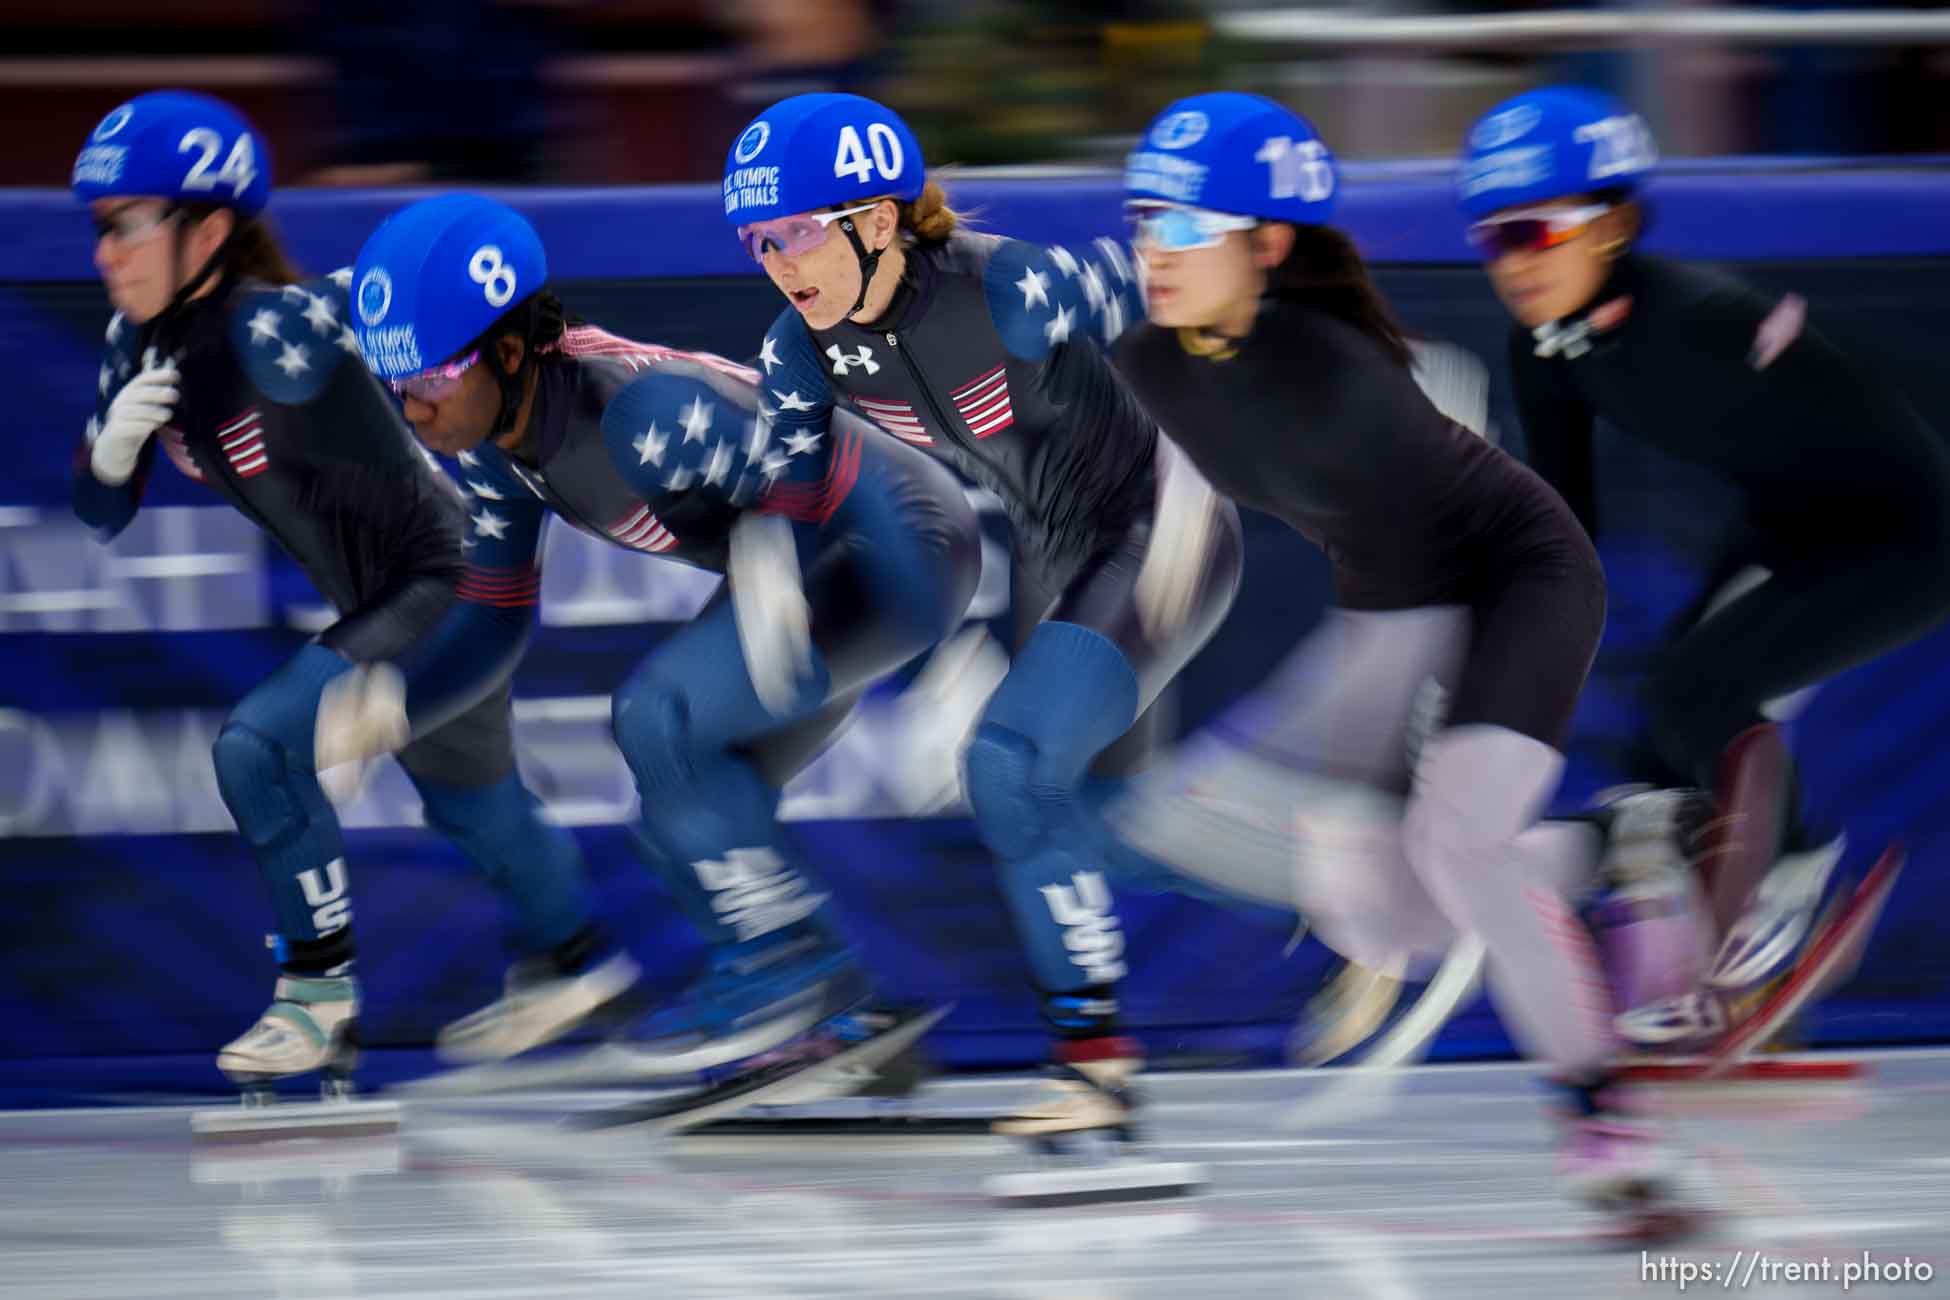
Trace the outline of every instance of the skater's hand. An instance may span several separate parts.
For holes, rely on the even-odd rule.
[[[1206,571],[1218,510],[1218,498],[1185,454],[1161,436],[1157,442],[1158,486],[1152,534],[1136,581],[1135,602],[1145,633],[1155,643],[1174,636],[1189,619]]]
[[[798,698],[798,679],[811,671],[810,615],[802,584],[790,522],[780,516],[744,513],[732,530],[727,574],[741,649],[757,697],[774,716],[786,716]]]
[[[90,450],[90,467],[95,479],[110,487],[120,486],[130,478],[142,448],[155,431],[171,418],[179,395],[179,373],[172,362],[159,362],[153,348],[144,353],[143,368],[120,390],[110,404]]]
[[[404,746],[411,736],[406,712],[404,678],[391,664],[359,665],[329,682],[321,696],[315,720],[315,769],[322,772],[342,764],[390,753]]]

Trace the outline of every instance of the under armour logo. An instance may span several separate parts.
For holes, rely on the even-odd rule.
[[[857,354],[849,355],[838,345],[828,346],[826,353],[833,363],[833,372],[839,376],[845,376],[852,367],[858,366],[863,368],[868,375],[876,374],[880,368],[879,364],[872,359],[872,349],[864,344],[859,347]]]

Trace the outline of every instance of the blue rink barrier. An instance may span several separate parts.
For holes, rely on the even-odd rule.
[[[91,406],[106,303],[88,268],[87,226],[65,193],[0,195],[0,375],[9,398],[12,454],[0,497],[0,1104],[102,1092],[219,1089],[210,1054],[263,1008],[272,972],[260,938],[270,919],[253,866],[216,799],[207,748],[228,707],[297,647],[321,615],[309,583],[204,489],[159,464],[139,520],[112,549],[97,548],[67,516],[69,457]],[[1806,296],[1815,322],[1937,425],[1950,430],[1950,172],[1933,165],[1813,170],[1757,164],[1673,168],[1651,192],[1654,248],[1724,262],[1766,289]],[[904,816],[899,774],[924,733],[882,693],[830,759],[793,792],[794,831],[821,868],[891,997],[959,1003],[932,1043],[950,1064],[971,1068],[1031,1064],[1042,1040],[987,859],[965,818]],[[1864,858],[1894,835],[1910,842],[1912,861],[1860,975],[1803,1026],[1812,1044],[1933,1042],[1950,1038],[1950,956],[1937,919],[1950,912],[1950,633],[1943,632],[1841,678],[1813,698],[1791,732],[1817,817],[1846,827]],[[699,955],[693,940],[626,847],[627,781],[603,731],[606,693],[701,595],[692,574],[558,533],[551,547],[542,628],[517,680],[523,772],[584,842],[605,908],[662,988],[676,989]],[[709,188],[511,193],[542,229],[562,296],[588,319],[634,336],[748,358],[780,302],[730,240]],[[356,807],[347,838],[373,1041],[412,1061],[439,1024],[489,999],[498,986],[500,918],[485,890],[445,842],[418,830],[411,792],[392,773]],[[1689,601],[1730,518],[1727,490],[1696,470],[1607,437],[1599,448],[1611,606],[1606,641],[1578,715],[1561,809],[1618,777],[1640,726],[1635,686],[1666,621]],[[1183,1063],[1275,1061],[1292,1019],[1334,961],[1314,942],[1283,958],[1290,927],[1276,915],[1225,911],[1181,898],[1124,898],[1131,954],[1127,1017],[1158,1059]],[[1409,324],[1474,350],[1492,366],[1492,413],[1508,446],[1521,451],[1502,368],[1508,324],[1466,251],[1444,177],[1421,166],[1351,167],[1343,213]],[[1321,557],[1281,524],[1249,513],[1245,581],[1234,615],[1187,672],[1175,702],[1180,730],[1198,724],[1263,677],[1316,619],[1329,594]],[[991,229],[1052,243],[1120,232],[1119,193],[1109,177],[964,180],[951,191]],[[340,265],[406,193],[291,192],[273,208],[296,256],[314,269]],[[1493,1014],[1478,1001],[1444,1032],[1438,1056],[1498,1056],[1510,1050]],[[1001,585],[984,612],[1001,626],[1008,601]]]

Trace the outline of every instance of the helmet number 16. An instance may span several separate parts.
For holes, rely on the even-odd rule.
[[[1320,202],[1331,196],[1334,189],[1333,169],[1327,160],[1325,147],[1319,140],[1307,139],[1296,142],[1286,135],[1268,138],[1254,157],[1255,161],[1268,164],[1270,172],[1270,197],[1277,199],[1299,198],[1308,202]]]
[[[864,146],[859,131],[852,125],[846,125],[840,132],[834,165],[835,178],[852,176],[862,185],[870,183],[876,170],[884,181],[899,180],[904,167],[904,153],[899,138],[886,123],[874,122],[866,126]]]

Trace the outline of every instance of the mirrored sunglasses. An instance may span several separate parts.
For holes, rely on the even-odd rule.
[[[476,350],[453,362],[408,376],[386,381],[395,394],[431,404],[437,404],[450,398],[458,391],[464,376],[480,359],[480,351]]]
[[[1612,209],[1606,205],[1589,205],[1575,208],[1547,210],[1521,210],[1474,223],[1468,229],[1469,241],[1481,257],[1490,261],[1511,253],[1547,251],[1577,238],[1599,217]]]
[[[1135,241],[1168,252],[1182,252],[1218,246],[1229,233],[1254,229],[1259,223],[1256,218],[1235,215],[1188,207],[1146,205],[1132,207],[1127,211],[1135,227]]]
[[[829,236],[831,223],[870,210],[878,205],[877,201],[828,213],[806,213],[738,227],[736,233],[741,244],[755,262],[761,262],[767,252],[777,252],[787,256],[798,256],[812,251],[823,245]]]

